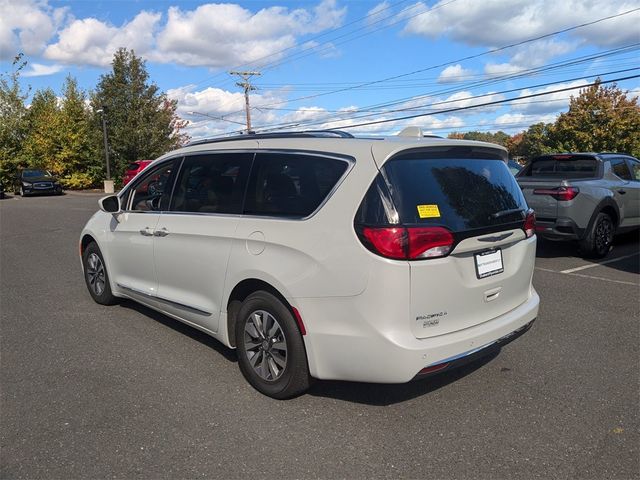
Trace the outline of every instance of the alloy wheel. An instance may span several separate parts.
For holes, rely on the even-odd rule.
[[[613,226],[611,222],[608,218],[603,218],[598,224],[596,228],[596,233],[595,238],[596,248],[598,252],[606,252],[612,242],[613,232]]]
[[[273,315],[263,310],[258,310],[251,313],[246,322],[244,330],[244,344],[247,357],[252,368],[263,380],[274,381],[281,377],[287,365],[287,344],[282,328]]]
[[[99,296],[104,292],[106,279],[104,266],[99,256],[95,253],[91,253],[88,257],[87,262],[87,276],[90,287],[95,295]]]

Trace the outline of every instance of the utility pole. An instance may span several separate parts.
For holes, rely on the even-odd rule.
[[[236,85],[244,89],[245,102],[246,120],[247,134],[252,133],[251,120],[249,97],[249,92],[256,89],[256,87],[252,86],[249,79],[253,76],[260,76],[262,73],[255,71],[230,71],[229,74],[238,76],[242,78],[243,82],[237,82]]]

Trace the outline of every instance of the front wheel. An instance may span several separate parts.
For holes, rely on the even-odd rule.
[[[280,399],[291,398],[301,394],[309,388],[311,379],[309,374],[306,354],[302,337],[295,320],[287,307],[276,296],[264,291],[258,291],[246,298],[239,310],[235,327],[235,334],[239,366],[242,373],[249,383],[258,391],[273,398]]]
[[[109,278],[103,256],[96,242],[89,244],[83,253],[83,264],[85,281],[90,294],[94,301],[103,305],[112,305],[117,303],[117,298],[112,294],[109,281]]]
[[[615,228],[614,223],[609,215],[601,211],[597,216],[585,238],[581,240],[579,244],[582,254],[588,257],[599,258],[605,257],[611,249]]]

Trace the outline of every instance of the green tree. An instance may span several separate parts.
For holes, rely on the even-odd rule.
[[[605,151],[630,153],[636,156],[640,155],[640,106],[638,102],[638,97],[628,98],[627,93],[618,88],[615,84],[608,86],[602,86],[599,79],[594,85],[581,90],[577,97],[571,97],[569,111],[560,115],[551,130],[550,141],[552,147],[558,151],[589,151],[600,152]]]
[[[13,68],[11,72],[0,74],[0,180],[6,185],[10,184],[19,164],[23,141],[27,131],[26,120],[27,109],[24,103],[28,96],[28,92],[23,92],[19,82],[20,71],[27,65],[23,58],[23,54],[18,54],[13,61]]]
[[[22,148],[21,156],[27,166],[48,169],[58,176],[64,172],[64,167],[57,160],[60,147],[58,98],[52,89],[48,88],[43,90],[36,90],[26,116],[27,131]]]
[[[541,122],[530,126],[527,130],[522,133],[522,138],[518,144],[516,152],[518,157],[523,157],[528,160],[536,156],[553,152],[555,150],[551,145],[550,134],[553,124],[548,124]]]
[[[121,48],[114,55],[111,72],[101,76],[95,92],[91,96],[91,104],[94,114],[93,123],[93,142],[104,159],[104,148],[102,142],[102,113],[107,121],[112,176],[117,180],[121,177],[128,163],[135,160],[154,158],[183,144],[188,139],[180,131],[185,125],[176,115],[177,103],[168,99],[154,83],[150,83],[144,60],[131,51]]]
[[[95,147],[91,137],[90,113],[86,103],[86,93],[78,88],[77,82],[73,77],[68,76],[63,87],[58,123],[59,145],[56,161],[62,168],[61,174],[63,183],[70,188],[87,188],[99,183],[102,178],[102,163],[100,159],[100,153]]]

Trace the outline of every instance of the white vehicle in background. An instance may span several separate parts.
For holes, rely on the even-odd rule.
[[[289,398],[305,391],[313,378],[388,383],[400,383],[450,369],[495,350],[527,330],[537,316],[539,299],[531,283],[536,249],[535,219],[506,164],[506,149],[487,143],[424,137],[419,129],[409,128],[394,138],[360,139],[339,131],[258,134],[197,142],[161,157],[118,194],[100,199],[101,210],[88,221],[79,241],[88,291],[97,303],[114,304],[119,297],[132,299],[205,332],[237,351],[240,369],[251,385],[273,398]]]

